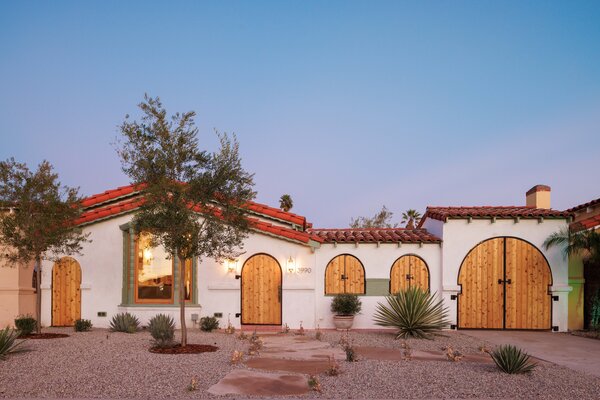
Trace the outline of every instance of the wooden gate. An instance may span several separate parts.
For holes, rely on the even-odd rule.
[[[52,271],[52,326],[74,326],[74,321],[81,318],[81,291],[80,287],[81,281],[81,269],[77,261],[70,257],[64,257],[54,264]]]
[[[282,271],[278,262],[271,255],[259,254],[251,257],[247,260],[242,268],[241,284],[242,288],[241,295],[242,310],[241,317],[242,324],[267,325],[281,325],[282,321]]]
[[[549,291],[552,281],[550,268],[545,258],[539,250],[527,242],[516,238],[502,237],[484,241],[470,251],[462,263],[459,274],[458,283],[461,287],[461,292],[458,297],[458,327],[480,329],[551,329],[551,296]]]
[[[362,263],[355,257],[351,255],[340,255],[331,260],[326,267],[325,278],[325,294],[337,294],[341,293],[360,294],[365,294],[365,272]]]
[[[413,255],[405,255],[396,260],[391,268],[390,277],[390,293],[394,294],[400,291],[403,291],[415,286],[427,291],[429,290],[429,273],[428,268],[424,260],[417,256]]]

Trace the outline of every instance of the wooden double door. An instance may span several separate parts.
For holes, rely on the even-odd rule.
[[[52,326],[73,326],[75,321],[81,318],[81,269],[79,263],[71,257],[64,257],[54,264],[52,271]]]
[[[391,268],[390,277],[390,293],[395,294],[401,291],[405,291],[412,287],[418,287],[425,291],[429,291],[429,270],[424,260],[415,255],[405,255],[396,260]]]
[[[484,241],[471,250],[462,263],[459,274],[458,283],[461,287],[461,292],[458,297],[458,328],[476,329],[533,329],[542,330],[551,328],[551,300],[550,287],[552,283],[551,270],[543,254],[534,246],[523,240],[510,237],[500,237]]]
[[[327,265],[325,273],[325,294],[340,294],[344,293],[353,294],[365,294],[365,271],[363,265],[355,256],[344,254],[335,257]]]
[[[280,266],[276,259],[269,255],[265,254],[259,254],[251,257],[245,262],[242,268],[241,279],[241,301],[242,305],[241,320],[241,324],[260,325],[282,325],[282,271]]]

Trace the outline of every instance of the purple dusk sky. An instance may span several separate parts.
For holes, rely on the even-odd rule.
[[[54,2],[4,1],[0,5],[0,159],[13,157],[33,167],[44,158],[53,163],[63,183],[79,187],[85,196],[128,184],[112,145],[125,114],[138,115],[136,107],[146,93],[160,97],[170,112],[196,110],[201,146],[213,150],[217,144],[213,129],[238,134],[244,167],[255,174],[257,201],[276,206],[280,195],[289,192],[295,201],[294,212],[304,215],[318,227],[347,227],[351,216],[372,215],[385,203],[399,221],[401,212],[412,207],[424,212],[426,205],[523,205],[526,191],[535,184],[551,185],[553,208],[564,209],[600,197],[600,1],[408,2],[333,1],[321,2],[273,1],[184,2],[116,1]]]

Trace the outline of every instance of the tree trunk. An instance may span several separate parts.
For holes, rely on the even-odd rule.
[[[181,346],[184,347],[187,345],[187,331],[185,317],[185,260],[180,257],[179,260],[179,290],[180,312],[181,336]]]
[[[36,322],[37,320],[36,329],[36,333],[41,334],[41,301],[42,297],[41,292],[41,258],[38,254],[35,261],[37,265],[36,274]]]

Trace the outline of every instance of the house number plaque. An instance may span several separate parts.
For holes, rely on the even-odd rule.
[[[298,273],[311,273],[312,271],[312,269],[307,267],[301,267],[298,269]]]

